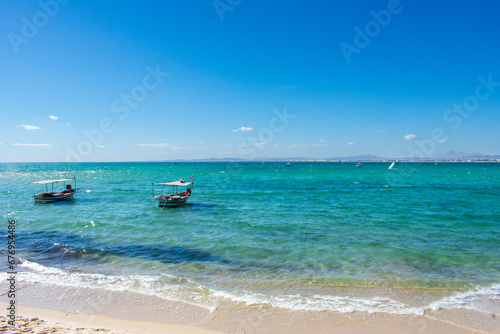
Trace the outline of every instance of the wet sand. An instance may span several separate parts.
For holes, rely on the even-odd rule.
[[[341,313],[333,312],[294,311],[263,307],[259,308],[250,308],[246,307],[215,310],[194,325],[150,320],[156,318],[155,312],[126,314],[121,312],[114,313],[114,317],[98,314],[73,314],[50,309],[26,307],[17,308],[16,328],[7,325],[3,315],[0,333],[65,333],[69,334],[82,333],[119,333],[168,333],[191,334],[228,333],[264,334],[307,333],[323,333],[327,334],[348,333],[362,334],[375,333],[441,333],[445,334],[466,333],[500,333],[500,316],[482,312],[466,310],[444,310],[428,312],[423,315],[396,315],[380,313],[371,314],[364,312]],[[8,304],[0,303],[0,307],[5,310]]]

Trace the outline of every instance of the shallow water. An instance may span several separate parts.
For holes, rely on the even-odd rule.
[[[412,314],[439,308],[477,308],[483,298],[500,299],[500,163],[397,163],[392,170],[388,169],[390,163],[364,163],[360,169],[353,163],[294,163],[287,169],[282,162],[253,163],[158,163],[0,164],[1,200],[6,234],[8,219],[16,219],[17,256],[24,260],[18,267],[21,282],[55,287],[99,289],[110,292],[135,292],[168,300],[181,301],[213,310],[222,304],[270,305],[287,309],[380,312]],[[173,208],[158,208],[152,197],[151,183],[187,179],[191,174],[195,183],[189,205]],[[31,181],[62,178],[76,176],[79,190],[72,201],[36,205],[31,196],[45,189]],[[410,298],[399,291],[411,291]]]

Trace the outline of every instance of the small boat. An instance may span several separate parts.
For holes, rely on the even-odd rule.
[[[362,163],[361,162],[357,164],[356,167],[362,167]]]
[[[71,178],[54,180],[44,180],[32,182],[30,183],[35,184],[46,184],[46,192],[38,193],[33,196],[35,201],[39,203],[46,202],[44,203],[50,202],[54,202],[73,199],[75,193],[78,189],[76,187],[76,177]],[[57,192],[54,191],[54,184],[59,182],[63,182],[65,190]],[[66,182],[74,181],[74,188],[72,188],[71,183],[66,184]],[[52,184],[51,190],[50,192],[47,185]]]
[[[153,199],[159,202],[158,203],[159,207],[170,206],[178,206],[186,203],[191,195],[191,191],[193,182],[187,182],[183,180],[176,181],[161,183],[152,183],[153,187]],[[169,195],[163,194],[155,197],[155,185],[162,185],[171,186],[172,189]],[[181,187],[181,191],[185,186],[185,190],[179,193],[179,187]]]
[[[392,162],[392,164],[390,165],[388,169],[392,169],[394,167],[395,163],[396,162]]]

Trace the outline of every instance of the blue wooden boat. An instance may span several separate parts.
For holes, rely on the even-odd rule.
[[[159,207],[170,206],[177,206],[185,204],[190,197],[192,188],[193,182],[187,182],[183,180],[176,181],[161,183],[152,183],[153,187],[153,200],[157,200]],[[161,185],[172,186],[171,190],[169,194],[164,194],[155,196],[155,186]],[[179,186],[181,191],[179,193]]]
[[[33,196],[35,201],[40,203],[43,202],[47,203],[48,202],[54,202],[73,199],[75,194],[78,189],[76,187],[76,177],[71,178],[54,180],[44,180],[32,182],[30,183],[35,184],[46,184],[46,191],[41,193],[36,194]],[[54,191],[54,184],[59,182],[63,182],[64,186],[64,190],[59,192]],[[51,190],[50,192],[47,185],[51,184]],[[74,189],[71,185],[71,181],[74,181]],[[66,184],[67,181],[70,184]]]

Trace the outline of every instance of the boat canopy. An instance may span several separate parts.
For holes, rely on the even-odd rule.
[[[30,183],[34,184],[46,184],[62,182],[72,181],[75,179],[69,178],[71,179],[67,179],[51,180],[44,180],[32,182]]]
[[[162,185],[179,186],[188,186],[192,184],[192,182],[180,181],[172,181],[174,182],[158,183],[152,183],[155,185]]]

